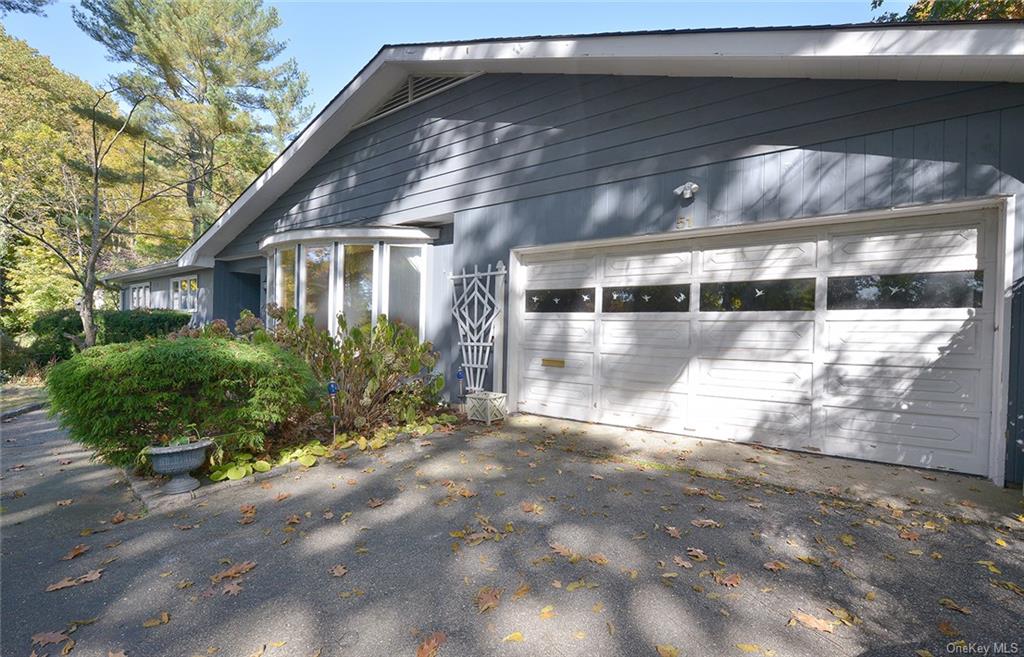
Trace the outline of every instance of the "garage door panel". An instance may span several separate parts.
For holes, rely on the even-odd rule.
[[[753,245],[718,249],[710,249],[702,251],[702,270],[706,276],[713,274],[718,278],[741,278],[748,279],[753,275],[761,273],[778,277],[790,277],[802,272],[812,271],[817,265],[817,245],[815,241],[805,241],[793,243]]]
[[[941,467],[982,474],[986,468],[985,449],[979,441],[979,420],[975,418],[867,411],[856,409],[825,407],[824,450],[830,453],[859,458],[888,461],[922,467]]]
[[[674,283],[687,281],[691,272],[692,253],[688,250],[655,253],[637,254],[608,254],[603,261],[603,280],[610,284],[619,285],[637,282],[653,283],[658,282]]]
[[[697,377],[695,384],[700,391],[725,396],[731,395],[747,399],[755,399],[809,403],[812,397],[813,367],[811,363],[755,360],[712,359],[700,358],[697,363]]]
[[[738,399],[730,397],[717,397],[698,395],[694,403],[694,421],[700,433],[712,437],[741,441],[754,441],[796,449],[804,448],[811,444],[811,405],[807,404]]]
[[[810,320],[776,321],[760,319],[741,320],[737,319],[701,320],[702,354],[733,355],[740,357],[744,354],[751,354],[755,358],[768,358],[782,356],[793,358],[810,358],[813,347],[814,323]]]
[[[830,242],[830,262],[832,267],[838,269],[855,269],[859,272],[920,271],[962,269],[971,271],[979,266],[979,230],[975,227],[958,228],[919,230],[873,234],[834,235]]]
[[[595,257],[588,258],[544,259],[532,261],[525,265],[526,274],[532,285],[541,285],[554,283],[558,286],[568,287],[594,280],[595,264]]]
[[[664,390],[641,390],[634,388],[623,388],[602,386],[600,395],[601,422],[630,426],[643,426],[653,428],[662,428],[667,424],[675,424],[680,430],[686,419],[688,399],[687,395]]]
[[[691,335],[690,322],[686,320],[618,319],[604,319],[601,321],[599,350],[603,353],[630,353],[668,356],[686,354],[691,350]]]
[[[978,407],[980,378],[980,371],[972,369],[881,367],[834,364],[825,368],[826,405],[903,412],[956,415],[977,417],[982,410]]]
[[[520,411],[581,420],[590,420],[593,401],[593,385],[523,377],[521,387],[521,400],[519,405]]]
[[[967,368],[981,367],[981,322],[974,320],[907,320],[850,321],[828,321],[826,327],[828,351],[826,358],[830,361],[882,365],[937,366]]]
[[[592,351],[594,346],[594,320],[582,320],[568,319],[546,316],[526,319],[524,323],[525,330],[522,342],[525,347],[542,350]]]
[[[521,358],[521,369],[522,375],[531,378],[549,379],[555,381],[575,381],[588,383],[592,380],[594,371],[594,353],[572,352],[553,349],[551,350],[523,350]]]
[[[689,378],[688,369],[689,359],[685,357],[652,354],[648,355],[634,353],[624,354],[602,353],[600,357],[600,370],[601,380],[605,382],[626,383],[655,388],[686,390]]]

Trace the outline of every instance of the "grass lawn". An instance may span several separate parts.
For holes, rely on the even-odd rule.
[[[12,384],[0,385],[0,412],[5,412],[19,407],[46,399],[46,392],[45,387],[42,383],[24,384]]]

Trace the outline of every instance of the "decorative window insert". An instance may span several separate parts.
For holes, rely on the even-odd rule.
[[[691,289],[690,283],[677,285],[656,285],[613,287],[604,287],[602,312],[688,312]]]
[[[738,282],[700,283],[700,310],[708,312],[757,311],[813,311],[815,307],[815,279],[800,279],[769,280]]]
[[[984,280],[982,271],[960,271],[925,273],[828,277],[827,306],[829,310],[857,310],[923,308],[982,308]]]
[[[285,309],[293,309],[297,307],[296,266],[296,247],[282,249],[277,251],[276,284],[275,300],[277,305]]]
[[[526,311],[538,313],[591,313],[595,311],[595,287],[587,288],[561,289],[542,289],[526,290]]]
[[[128,291],[128,309],[146,309],[150,308],[151,299],[150,294],[150,283],[131,285]]]
[[[197,276],[189,276],[180,278],[172,279],[170,283],[170,300],[172,309],[188,312],[195,312],[197,308],[198,292],[198,280]]]

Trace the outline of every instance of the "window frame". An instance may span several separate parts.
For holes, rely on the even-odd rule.
[[[425,340],[426,310],[426,302],[428,291],[427,281],[429,269],[428,264],[428,250],[425,244],[403,244],[381,243],[383,247],[382,253],[381,270],[386,277],[386,284],[381,285],[380,313],[386,315],[390,320],[390,261],[392,248],[398,248],[419,249],[423,264],[423,269],[420,273],[419,287],[418,336],[420,341]]]
[[[198,274],[192,274],[179,277],[171,278],[169,285],[169,306],[171,310],[194,313],[198,311],[198,299],[200,290],[198,278]],[[178,307],[175,301],[175,292],[176,284],[178,287],[178,294],[180,300],[180,282],[194,280],[196,281],[195,295],[193,297],[193,306],[190,308],[182,308]]]
[[[151,286],[149,282],[130,285],[127,291],[127,300],[128,310],[145,309],[151,309]],[[137,303],[136,292],[140,298],[144,295],[144,304]]]

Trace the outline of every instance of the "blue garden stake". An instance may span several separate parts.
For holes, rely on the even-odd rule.
[[[465,375],[464,370],[460,369],[456,373],[456,378],[459,382],[460,391],[459,396],[460,398],[464,397],[464,389],[463,391]]]
[[[337,418],[336,413],[336,397],[339,390],[338,384],[332,379],[327,383],[327,392],[331,400],[332,412],[332,445],[336,440],[336,422]]]

